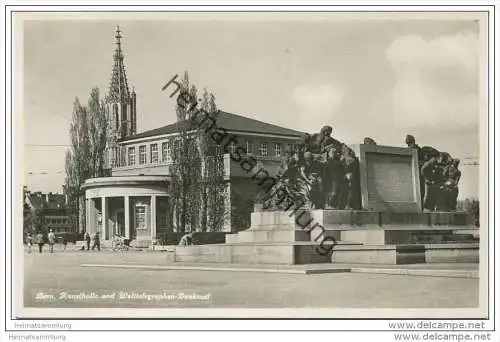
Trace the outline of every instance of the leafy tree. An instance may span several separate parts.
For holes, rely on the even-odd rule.
[[[104,176],[104,154],[106,146],[106,118],[104,105],[99,98],[99,89],[93,88],[90,93],[90,97],[87,106],[83,106],[76,97],[73,107],[72,123],[69,130],[71,142],[71,148],[67,151],[65,165],[66,172],[65,189],[68,194],[69,199],[70,217],[74,224],[76,220],[80,232],[83,232],[85,225],[85,197],[81,187],[88,178]]]
[[[174,214],[177,230],[182,232],[194,230],[198,222],[199,204],[197,189],[199,186],[196,184],[199,180],[199,171],[201,164],[196,140],[190,132],[192,128],[189,124],[189,119],[192,108],[189,104],[177,104],[176,108],[178,136],[175,138],[173,146],[171,173],[172,207]],[[186,72],[181,82],[180,94],[187,92],[195,99],[197,91],[195,87],[190,85],[188,73]]]
[[[474,198],[469,198],[462,201],[459,201],[457,208],[458,210],[467,212],[470,215],[472,224],[479,228],[480,224],[480,213],[479,200]]]
[[[31,220],[34,231],[38,232],[42,232],[44,234],[48,233],[47,232],[47,227],[45,223],[45,218],[44,213],[42,208],[38,208],[31,211]]]
[[[224,151],[223,146],[216,146],[213,142],[206,145],[211,147],[210,152],[205,157],[206,170],[205,174],[206,178],[203,182],[206,184],[207,202],[207,217],[208,221],[207,226],[207,231],[220,231],[223,229],[225,220],[230,212],[226,200],[229,200],[229,191],[226,191],[226,185],[224,179],[224,153],[229,151]],[[204,104],[202,107],[207,114],[215,118],[218,111],[214,94],[208,94],[205,89]]]
[[[208,132],[192,125],[189,120],[194,113],[202,110],[209,115],[216,115],[217,109],[214,96],[205,89],[202,100],[198,107],[196,103],[186,104],[182,102],[176,106],[178,136],[174,144],[171,173],[171,186],[173,202],[173,213],[178,231],[221,231],[225,220],[227,216],[225,202],[224,167],[224,157],[222,148],[215,145]],[[181,88],[179,94],[189,93],[191,99],[197,99],[197,88],[190,84],[188,72],[186,72],[181,82]]]
[[[93,88],[90,94],[90,98],[87,106],[88,110],[90,146],[89,156],[90,158],[90,172],[93,177],[99,177],[104,175],[104,156],[106,147],[107,135],[107,120],[106,116],[105,105],[103,101],[100,102],[99,89],[97,88]]]

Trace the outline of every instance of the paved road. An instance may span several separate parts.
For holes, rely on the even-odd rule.
[[[52,254],[25,253],[25,277],[24,302],[26,307],[120,307],[124,308],[169,307],[275,308],[283,307],[306,308],[461,308],[478,306],[478,279],[469,279],[368,274],[352,274],[346,273],[309,275],[295,274],[277,274],[212,271],[124,269],[80,267],[83,263],[102,264],[159,264],[166,263],[164,253],[140,252],[91,252],[59,251]],[[65,299],[59,299],[64,293],[68,295]],[[129,297],[120,299],[120,293]],[[155,295],[148,299],[143,295]],[[87,296],[71,297],[83,294]]]

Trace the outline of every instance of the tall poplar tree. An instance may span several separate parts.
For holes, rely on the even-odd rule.
[[[77,97],[75,100],[73,106],[72,122],[69,130],[71,146],[66,155],[65,167],[66,173],[65,188],[68,194],[70,211],[73,224],[77,224],[79,232],[84,232],[86,211],[85,204],[85,195],[82,190],[82,186],[87,179],[95,177],[100,177],[104,175],[104,155],[106,144],[106,118],[104,106],[99,97],[99,89],[93,88],[90,93],[89,101],[87,106],[83,106]]]
[[[197,192],[200,170],[200,160],[197,146],[196,137],[192,133],[193,128],[189,120],[193,106],[185,103],[176,104],[177,128],[178,136],[174,139],[172,158],[171,186],[173,203],[173,211],[177,230],[182,232],[195,230],[198,224],[199,218],[199,196]],[[190,85],[188,73],[186,71],[181,82],[181,88],[179,94],[188,92],[196,100],[197,91],[195,86]]]

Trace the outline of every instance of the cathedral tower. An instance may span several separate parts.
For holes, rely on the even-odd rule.
[[[113,66],[109,88],[105,99],[107,120],[108,120],[108,136],[105,167],[109,169],[116,166],[125,165],[125,151],[120,150],[117,143],[120,139],[136,134],[136,95],[134,90],[130,91],[128,85],[124,62],[124,57],[121,45],[121,31],[117,26],[116,35],[116,47],[113,59]]]

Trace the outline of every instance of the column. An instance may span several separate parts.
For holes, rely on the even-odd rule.
[[[108,227],[108,217],[107,202],[107,198],[105,197],[101,197],[101,210],[102,228],[102,232],[101,232],[103,241],[104,240],[109,240],[110,238],[110,233]]]
[[[87,198],[86,201],[85,205],[87,206],[85,207],[86,213],[86,217],[85,230],[87,233],[88,231],[90,235],[92,231],[91,228],[91,217],[90,202],[92,199]]]
[[[97,227],[96,212],[95,203],[93,198],[89,198],[87,204],[87,217],[86,228],[89,233],[91,235],[97,231]]]
[[[130,205],[129,196],[125,196],[124,199],[124,211],[125,231],[125,237],[126,239],[130,239]]]
[[[151,239],[156,238],[156,202],[157,196],[152,194],[150,202],[151,208]]]

